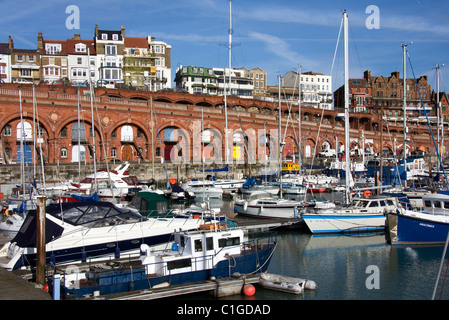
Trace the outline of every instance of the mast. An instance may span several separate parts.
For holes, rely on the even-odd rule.
[[[91,111],[92,131],[92,146],[94,162],[94,174],[95,188],[95,192],[97,192],[97,179],[96,174],[97,176],[96,163],[96,158],[95,137],[94,117],[93,104],[92,82],[90,74],[90,50],[91,49],[87,48],[88,56],[88,67],[90,95]]]
[[[404,170],[407,175],[406,168],[407,168],[406,164],[407,150],[406,146],[407,138],[406,114],[406,50],[407,46],[406,44],[402,44],[403,52],[403,135],[404,133],[403,142],[403,156]],[[407,187],[407,177],[404,182],[404,187]]]
[[[283,196],[282,191],[282,150],[283,144],[281,140],[281,77],[282,76],[278,75],[278,99],[279,107],[278,105],[279,110],[278,115],[278,135],[279,155],[279,171],[280,191],[280,198],[284,197]]]
[[[227,105],[227,99],[226,76],[226,68],[224,68],[225,72],[223,73],[224,93],[224,98],[225,120],[225,162],[227,166],[229,163],[229,159],[228,136],[228,128]],[[232,37],[232,0],[229,0],[229,17],[230,25],[229,32],[228,53],[229,75],[229,88],[231,88],[231,59]]]
[[[344,32],[344,82],[344,95],[345,99],[344,103],[345,109],[345,203],[349,205],[350,199],[350,184],[349,186],[351,173],[350,166],[350,161],[349,138],[349,86],[348,88],[349,82],[348,59],[348,18],[346,9],[343,14]]]
[[[302,157],[301,138],[301,90],[301,66],[302,65],[298,64],[298,89],[299,93],[298,102],[298,148],[299,168],[299,171],[302,166]]]

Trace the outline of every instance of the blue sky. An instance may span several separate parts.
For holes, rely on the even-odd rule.
[[[290,70],[297,70],[298,64],[302,65],[302,71],[313,71],[334,76],[334,90],[342,84],[343,68],[342,41],[339,45],[333,69],[332,64],[341,22],[342,12],[345,8],[349,16],[349,37],[350,77],[363,77],[363,70],[370,69],[372,74],[388,76],[392,72],[398,70],[402,73],[402,43],[410,43],[408,50],[416,77],[427,75],[430,83],[435,89],[436,78],[435,65],[442,65],[440,76],[440,89],[448,92],[449,78],[449,2],[442,0],[380,0],[349,0],[345,1],[317,0],[313,1],[293,0],[268,1],[263,0],[232,0],[233,36],[232,67],[261,68],[267,72],[268,85],[277,85],[277,75],[283,75]],[[74,33],[80,33],[83,39],[93,39],[95,23],[102,29],[118,30],[124,24],[127,37],[145,37],[149,35],[172,45],[171,63],[173,74],[179,65],[192,65],[206,67],[228,67],[229,0],[110,0],[106,1],[86,0],[48,0],[39,2],[28,0],[0,0],[0,10],[3,14],[0,23],[0,42],[7,42],[8,35],[12,36],[17,48],[36,48],[38,31],[42,31],[45,39],[63,39],[72,38]],[[65,12],[68,5],[76,5],[80,10],[80,29],[66,29],[66,19],[70,16]],[[365,11],[370,4],[379,7],[379,29],[368,29],[365,22],[372,14]],[[407,69],[407,76],[413,76],[409,65]]]

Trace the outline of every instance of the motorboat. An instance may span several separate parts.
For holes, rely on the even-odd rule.
[[[199,230],[175,232],[172,239],[163,250],[154,250],[145,243],[140,246],[141,254],[140,259],[127,263],[122,261],[114,266],[110,263],[90,265],[87,269],[77,272],[67,269],[61,271],[61,295],[63,299],[71,299],[91,297],[99,297],[107,295],[132,291],[152,290],[160,287],[186,284],[214,279],[226,279],[244,276],[250,274],[257,274],[265,272],[269,266],[271,258],[276,247],[276,238],[275,233],[269,233],[264,237],[249,237],[241,228],[228,228],[222,225],[206,224],[201,226]]]
[[[307,207],[305,211],[301,215],[306,225],[313,234],[338,233],[361,232],[385,232],[385,214],[396,211],[402,208],[397,197],[391,196],[371,196],[373,197],[354,198],[352,202],[347,205],[335,206],[329,203],[324,203],[313,206]]]
[[[422,200],[423,206],[419,207],[415,210],[404,210],[397,212],[390,212],[387,216],[387,240],[392,245],[442,245],[446,242],[449,230],[449,195],[437,193],[435,194],[426,194],[422,196]]]
[[[199,219],[185,219],[162,215],[156,218],[145,217],[134,211],[119,207],[109,202],[83,201],[52,204],[46,207],[45,230],[46,254],[46,264],[60,264],[99,259],[123,254],[129,256],[138,255],[140,245],[144,243],[150,246],[161,244],[169,240],[175,229],[189,230],[198,229],[203,220]],[[29,266],[33,268],[36,264],[36,230],[37,210],[31,210],[14,238],[0,249],[0,267],[12,270]]]
[[[260,191],[254,191],[245,199],[239,199],[235,201],[234,206],[235,210],[238,214],[260,218],[278,218],[289,219],[298,218],[299,223],[300,215],[299,211],[304,205],[303,201],[298,201],[279,198],[274,198],[271,193]]]
[[[15,236],[23,224],[24,218],[22,214],[17,213],[11,215],[6,218],[6,220],[0,223],[0,231],[5,237],[12,238]]]
[[[222,188],[215,187],[214,182],[209,180],[191,180],[182,183],[181,187],[187,192],[193,192],[196,198],[222,198],[223,192]]]
[[[112,170],[107,171],[105,170],[100,170],[90,175],[89,175],[78,183],[72,182],[72,186],[78,190],[87,194],[91,194],[96,191],[100,199],[117,198],[122,198],[130,194],[134,194],[143,189],[145,186],[140,184],[136,176],[130,176],[128,170],[130,163],[128,162],[124,162]]]

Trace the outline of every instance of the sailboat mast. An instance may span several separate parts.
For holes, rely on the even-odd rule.
[[[224,98],[225,120],[225,160],[227,166],[229,163],[229,159],[228,136],[228,127],[227,104],[227,97],[226,74],[226,67],[225,70],[224,74],[223,72],[224,94]],[[229,75],[229,88],[231,88],[231,59],[232,37],[232,0],[229,0],[229,19],[230,23],[229,34],[228,53]]]
[[[299,90],[298,99],[298,147],[299,171],[302,166],[302,161],[301,134],[301,90],[301,66],[302,65],[298,64],[298,92]]]
[[[97,176],[96,163],[96,154],[95,139],[95,135],[94,118],[93,103],[92,82],[90,74],[90,50],[91,49],[87,48],[88,56],[88,64],[89,82],[91,110],[92,131],[92,144],[94,168],[94,172],[95,190],[94,192],[97,192],[97,179],[96,174]]]
[[[350,176],[351,172],[350,167],[350,160],[349,137],[349,82],[348,59],[348,18],[346,9],[343,14],[344,34],[344,95],[345,99],[344,103],[345,113],[345,203],[349,205],[350,199],[349,200],[350,195]]]
[[[406,50],[407,46],[408,45],[404,44],[402,45],[403,51],[403,135],[404,133],[403,142],[403,161],[404,169],[405,173],[407,168],[406,163],[407,151],[406,144],[407,140],[406,111]],[[404,181],[404,187],[407,187],[407,177]]]
[[[283,196],[282,191],[282,144],[283,146],[281,139],[281,77],[282,76],[278,75],[278,101],[279,104],[278,109],[279,107],[278,115],[278,136],[279,156],[279,173],[280,193],[280,198],[284,197]]]

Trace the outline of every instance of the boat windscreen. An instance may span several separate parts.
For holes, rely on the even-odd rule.
[[[92,227],[96,227],[108,225],[113,225],[125,223],[132,223],[140,221],[144,218],[135,212],[120,210],[112,206],[90,205],[79,205],[59,212],[54,215],[58,218],[76,226],[81,225]]]

